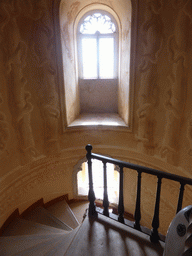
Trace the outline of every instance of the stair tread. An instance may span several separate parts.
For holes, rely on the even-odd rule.
[[[48,241],[53,241],[51,240],[59,238],[63,235],[59,234],[49,234],[51,235],[46,234],[42,235],[38,234],[39,235],[30,235],[14,236],[0,237],[0,255],[3,256],[10,256],[34,246],[36,247],[39,243],[40,244],[44,243]]]
[[[32,211],[27,215],[25,217],[26,220],[28,220],[36,222],[41,224],[46,225],[57,228],[69,231],[73,229],[66,224],[57,218],[53,215],[47,210],[42,207],[38,207]]]
[[[37,256],[35,255],[41,256],[48,255],[52,256],[53,255],[63,256],[70,244],[79,228],[78,226],[77,228],[67,233],[62,234],[38,235],[29,235],[15,236],[1,237],[0,240],[0,256],[15,255],[29,256],[32,255]]]
[[[49,211],[41,207],[37,208],[27,215],[25,220],[18,218],[8,227],[4,234],[8,236],[0,237],[0,256],[7,256],[64,256],[62,255],[71,256],[98,255],[122,256],[126,255],[139,256],[159,256],[163,254],[164,244],[163,242],[156,244],[151,243],[149,236],[122,224],[116,221],[99,214],[97,218],[90,218],[86,217],[82,225],[77,227],[73,230],[60,220],[57,217],[63,211],[66,206],[64,204],[56,214],[57,216],[53,216]],[[50,208],[53,214],[54,212],[54,207]],[[69,230],[65,230],[66,226]]]
[[[72,203],[69,205],[71,209],[76,217],[79,223],[82,223],[84,214],[85,214],[86,210],[86,208],[87,210],[89,206],[89,202],[87,201],[79,201],[81,202],[76,202]]]
[[[14,254],[14,256],[30,256],[34,255],[43,256],[49,251],[54,247],[52,246],[57,246],[58,242],[62,239],[62,236],[58,236],[60,237],[51,238],[46,241],[42,241],[44,242],[38,244],[34,246],[30,246],[30,247],[24,250],[22,250]]]
[[[58,202],[51,206],[46,209],[53,215],[65,223],[69,226],[74,229],[75,228],[80,225],[79,224],[79,223],[72,211],[71,209],[65,200]]]
[[[37,245],[31,247],[21,251],[14,255],[17,256],[21,255],[24,256],[37,256],[35,255],[42,256],[63,256],[70,244],[78,229],[78,228],[69,232],[67,235],[65,234],[59,236],[54,238],[54,237],[49,239],[49,240]]]
[[[78,232],[79,226],[77,228],[70,232],[68,236],[67,235],[68,239],[63,239],[62,237],[62,239],[58,244],[57,242],[57,246],[56,246],[46,254],[44,255],[47,256],[63,256],[65,254],[74,238],[77,232]]]
[[[55,228],[53,227],[38,223],[32,221],[19,218],[16,218],[15,220],[10,223],[10,224],[3,233],[2,235],[5,236],[16,236],[38,234],[46,234],[55,233],[59,233],[64,234],[62,233],[67,233],[70,231],[65,231],[62,229]]]
[[[65,255],[68,256],[77,256],[92,255],[94,251],[94,256],[99,255],[122,256],[126,255],[143,256],[145,255],[150,256],[159,256],[163,254],[164,242],[160,242],[159,244],[154,244],[150,242],[149,236],[113,220],[99,214],[97,218],[90,218],[86,217],[83,223]]]

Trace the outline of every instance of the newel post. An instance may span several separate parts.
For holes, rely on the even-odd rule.
[[[88,194],[89,206],[89,216],[96,216],[97,214],[95,207],[95,194],[93,188],[93,183],[92,172],[92,168],[91,153],[92,147],[89,143],[85,148],[87,152],[86,156],[87,158],[88,164],[88,168],[89,184],[89,190]]]

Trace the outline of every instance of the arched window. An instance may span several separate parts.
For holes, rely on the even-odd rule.
[[[88,171],[87,162],[82,161],[84,162],[79,164],[74,168],[75,174],[74,172],[75,178],[74,182],[76,185],[76,189],[75,194],[79,197],[89,196],[88,195],[89,186],[88,179]],[[109,202],[114,204],[118,204],[119,192],[119,170],[117,170],[115,165],[107,163],[107,182],[108,198]],[[93,185],[96,198],[96,199],[100,199],[103,200],[103,163],[100,161],[93,159],[92,163]]]
[[[63,131],[68,127],[90,126],[97,125],[99,130],[103,125],[112,126],[118,126],[121,130],[132,131],[133,115],[133,105],[135,77],[135,65],[137,34],[137,0],[133,2],[133,7],[131,0],[126,1],[122,0],[117,1],[112,0],[109,5],[101,3],[95,3],[91,4],[85,1],[80,0],[77,5],[71,4],[66,0],[55,0],[54,22],[55,26],[56,47],[58,68],[58,80],[60,96],[61,114],[63,126]]]
[[[79,66],[79,77],[83,79],[112,79],[117,78],[118,62],[117,64],[118,54],[118,27],[113,17],[109,13],[100,10],[90,12],[83,16],[79,23],[78,30],[78,44]]]
[[[95,114],[104,113],[118,113],[118,39],[119,41],[118,32],[118,27],[117,23],[112,15],[106,11],[102,10],[93,10],[84,14],[80,20],[77,27],[77,46],[78,68],[78,78],[80,98],[80,113],[97,113]]]

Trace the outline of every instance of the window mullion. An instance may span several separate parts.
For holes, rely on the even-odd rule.
[[[80,64],[78,68],[79,68],[80,76],[82,79],[83,77],[83,60],[82,51],[83,53],[82,48],[82,36],[79,37],[79,43],[78,41],[79,45],[79,46],[81,50],[79,52],[79,64]]]
[[[99,50],[99,35],[97,32],[97,38],[96,36],[97,40],[97,72],[98,80],[100,77],[100,63],[99,65],[100,61]]]

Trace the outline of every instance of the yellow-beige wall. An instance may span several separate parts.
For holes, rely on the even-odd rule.
[[[105,154],[124,160],[192,178],[192,171],[191,167],[192,159],[192,67],[191,63],[192,55],[192,5],[190,0],[176,1],[172,0],[166,1],[149,0],[139,1],[133,0],[132,4],[133,8],[132,14],[137,15],[137,38],[134,62],[134,69],[130,74],[135,74],[134,79],[130,77],[132,94],[131,99],[133,103],[131,111],[132,129],[122,129],[102,127],[66,128],[67,118],[73,120],[79,112],[78,100],[73,102],[74,97],[78,98],[78,87],[75,80],[76,74],[68,71],[73,70],[75,63],[74,57],[71,53],[71,37],[70,26],[73,26],[73,18],[87,5],[86,1],[61,1],[61,8],[59,12],[59,1],[12,0],[8,1],[4,0],[0,4],[0,134],[0,226],[17,207],[21,212],[34,202],[43,197],[45,202],[60,195],[68,193],[70,198],[74,198],[73,187],[73,168],[85,155],[85,145],[89,143],[93,145],[94,152]],[[176,201],[179,191],[179,185],[174,182],[167,182],[163,181],[162,188],[160,231],[164,234],[176,210]],[[156,178],[143,176],[142,201],[142,224],[149,225],[152,219],[156,188]],[[125,170],[125,210],[134,213],[134,206],[136,186],[136,174],[132,171]],[[123,9],[130,14],[126,8],[131,5],[129,1],[114,1],[87,1],[91,3],[104,3],[114,10],[120,4],[116,12]],[[184,205],[191,204],[191,188],[186,188]],[[71,83],[75,86],[70,88],[65,88],[65,83]],[[65,96],[75,94],[73,98],[66,98],[67,106],[65,106]],[[61,48],[68,59],[62,60]],[[68,105],[73,106],[66,116],[66,110]],[[58,41],[61,29],[62,44]],[[60,26],[56,16],[60,13]],[[61,79],[64,71],[65,79]],[[69,70],[65,70],[65,64]]]

